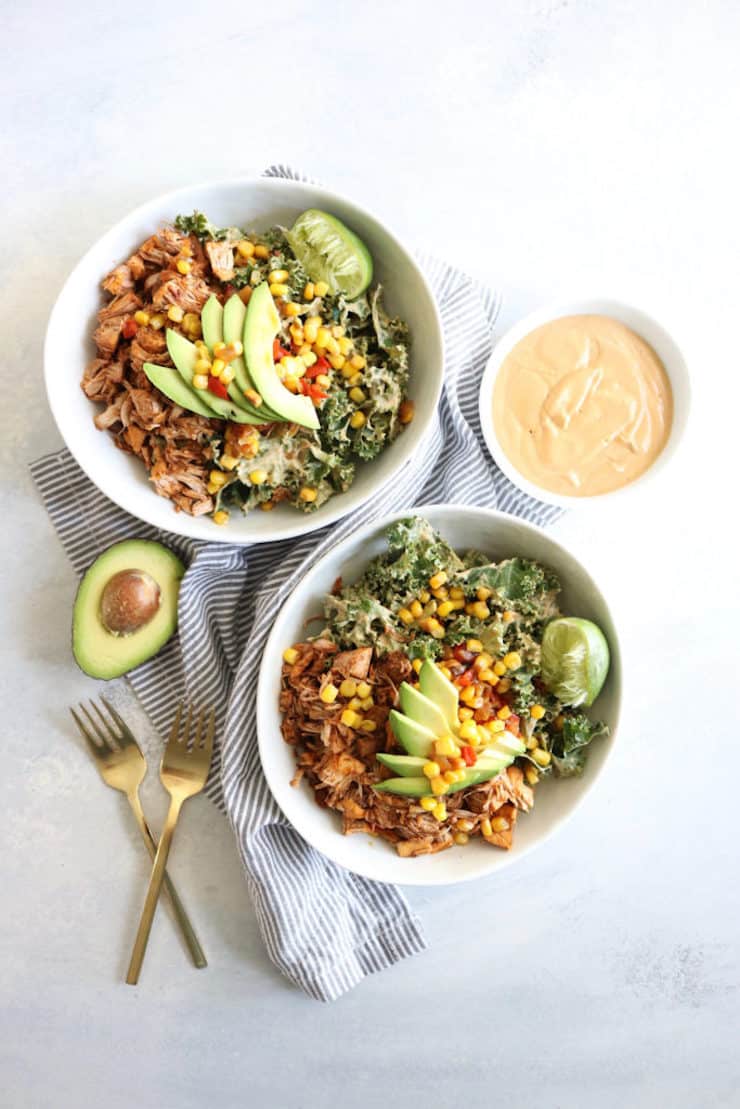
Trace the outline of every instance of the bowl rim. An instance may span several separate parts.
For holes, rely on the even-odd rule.
[[[542,502],[563,508],[575,508],[604,503],[626,496],[655,478],[672,458],[685,434],[691,401],[690,375],[682,349],[670,331],[651,313],[622,299],[590,293],[585,293],[545,303],[518,319],[496,340],[482,377],[479,391],[478,412],[483,437],[492,459],[509,480],[529,495]],[[653,347],[649,332],[658,336],[662,345],[670,351],[671,357],[667,359],[659,355],[671,386],[673,397],[673,418],[669,437],[662,451],[644,473],[626,485],[609,492],[580,497],[552,492],[526,478],[514,465],[503,450],[496,433],[491,408],[491,403],[496,380],[504,359],[518,342],[537,327],[565,316],[591,314],[610,316],[629,327]],[[637,322],[628,323],[625,317]]]
[[[295,539],[336,523],[365,504],[372,497],[391,484],[412,461],[432,431],[444,382],[445,342],[439,306],[430,284],[420,265],[401,237],[373,211],[346,195],[300,179],[252,174],[191,183],[151,197],[126,213],[91,243],[67,274],[58,292],[48,318],[43,345],[44,380],[47,402],[64,444],[85,474],[108,499],[138,520],[153,527],[188,539],[242,546]],[[119,235],[125,226],[147,216],[150,210],[168,206],[175,212],[178,198],[210,190],[241,188],[247,189],[256,186],[279,191],[300,188],[310,190],[318,201],[328,209],[335,203],[355,209],[376,225],[379,231],[393,241],[395,247],[412,269],[426,295],[430,311],[425,326],[433,330],[433,341],[439,349],[439,364],[434,381],[425,382],[425,393],[433,393],[433,402],[425,422],[399,451],[399,459],[378,483],[371,482],[366,493],[345,505],[340,497],[352,495],[352,488],[340,496],[333,497],[315,513],[306,515],[296,512],[296,523],[282,528],[278,534],[253,535],[233,529],[213,528],[214,535],[204,536],[191,522],[198,519],[176,511],[171,503],[171,520],[162,522],[156,492],[147,490],[154,500],[141,496],[141,489],[125,494],[111,490],[103,469],[96,468],[88,452],[77,446],[73,420],[65,418],[55,400],[55,384],[53,342],[56,332],[63,324],[61,317],[65,295],[69,287],[91,257]],[[415,368],[412,354],[411,384],[415,375],[429,374],[429,364]]]
[[[307,843],[337,865],[368,879],[412,886],[449,886],[486,877],[515,865],[547,842],[570,820],[602,779],[614,754],[616,738],[623,712],[624,672],[620,637],[611,606],[599,585],[577,556],[550,534],[548,530],[512,514],[489,508],[456,502],[425,503],[379,517],[354,530],[336,543],[314,563],[282,603],[264,646],[259,671],[255,706],[258,749],[262,770],[274,800],[290,824]],[[267,736],[268,720],[277,721],[275,732],[280,734],[279,711],[271,696],[270,682],[276,680],[272,668],[282,656],[283,625],[295,591],[317,577],[328,563],[348,547],[382,530],[394,521],[413,515],[426,515],[440,511],[461,513],[483,517],[493,529],[498,521],[513,522],[519,528],[546,539],[560,553],[577,564],[603,605],[611,626],[609,644],[612,658],[615,704],[614,718],[601,764],[595,772],[582,780],[587,783],[569,808],[554,819],[548,829],[533,842],[512,852],[498,853],[491,858],[491,863],[457,877],[420,877],[410,872],[408,878],[391,877],[383,873],[383,853],[377,852],[377,865],[349,867],[346,861],[315,842],[302,816],[297,819],[283,807],[280,798],[286,783],[277,779],[270,761],[264,754],[273,737]],[[345,839],[337,827],[336,842]]]

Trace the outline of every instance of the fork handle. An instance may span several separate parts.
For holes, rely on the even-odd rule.
[[[182,800],[172,797],[167,816],[156,853],[147,892],[126,978],[127,984],[137,984],[147,945],[152,924],[165,874],[166,864],[172,838],[182,804]]]
[[[164,882],[165,891],[169,897],[177,923],[181,931],[195,966],[201,968],[207,966],[207,960],[187,913],[173,884],[165,869]],[[157,849],[157,844],[153,837],[145,817],[138,794],[135,792],[127,796],[151,859],[154,861]]]

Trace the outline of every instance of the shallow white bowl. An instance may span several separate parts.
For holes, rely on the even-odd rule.
[[[379,220],[347,199],[310,184],[274,178],[251,178],[192,186],[158,197],[129,214],[111,229],[83,257],[68,278],[56,302],[48,324],[44,354],[46,385],[50,406],[62,436],[78,463],[107,497],[133,515],[158,528],[197,539],[243,544],[269,541],[300,535],[331,523],[359,506],[411,461],[432,421],[442,384],[443,344],[439,315],[430,288],[412,256]],[[408,321],[412,339],[410,396],[416,407],[415,419],[375,461],[358,466],[357,476],[349,491],[335,497],[309,516],[283,505],[269,513],[254,512],[245,517],[234,512],[227,528],[216,528],[208,517],[193,518],[175,511],[171,502],[154,494],[142,462],[116,448],[108,433],[96,430],[92,419],[99,408],[87,399],[79,386],[84,366],[95,354],[92,338],[96,312],[103,302],[99,282],[113,266],[124,260],[144,239],[178,214],[202,209],[215,224],[266,228],[277,223],[290,225],[299,213],[310,207],[325,209],[345,221],[367,244],[373,256],[376,280],[384,284],[386,308]]]
[[[278,615],[265,648],[260,672],[257,705],[259,748],[264,771],[275,799],[298,832],[322,853],[352,871],[376,880],[416,885],[447,885],[491,874],[513,864],[549,838],[574,811],[601,775],[613,745],[621,702],[621,664],[617,635],[607,601],[579,561],[546,533],[509,515],[471,506],[424,506],[398,513],[354,532],[328,552],[302,580]],[[565,614],[590,618],[600,625],[609,641],[612,662],[606,684],[590,713],[607,722],[612,732],[608,739],[594,741],[583,777],[546,782],[537,788],[534,810],[518,817],[512,850],[504,853],[479,840],[430,856],[404,860],[385,841],[361,834],[342,836],[340,815],[318,807],[311,788],[305,781],[295,788],[289,784],[295,771],[294,750],[282,739],[278,703],[283,649],[307,636],[306,623],[320,613],[323,597],[340,574],[346,583],[358,579],[370,559],[385,549],[384,530],[391,521],[416,514],[425,516],[458,550],[477,548],[497,559],[518,555],[538,560],[555,570],[563,586],[560,606]]]
[[[690,381],[685,359],[676,342],[659,322],[642,310],[616,300],[591,297],[564,301],[546,306],[529,314],[508,330],[495,345],[482,378],[479,397],[479,412],[482,431],[488,448],[497,465],[510,480],[530,495],[544,502],[570,508],[623,496],[659,473],[673,455],[685,431],[690,404]],[[545,489],[526,478],[513,464],[504,451],[498,439],[493,421],[492,404],[495,381],[504,359],[521,339],[541,325],[565,316],[591,314],[610,316],[631,328],[651,346],[663,363],[672,388],[674,407],[672,427],[666,446],[649,469],[635,481],[613,492],[583,497],[562,495]]]

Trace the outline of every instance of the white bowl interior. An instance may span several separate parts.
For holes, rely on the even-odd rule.
[[[359,530],[334,547],[304,578],[279,613],[264,651],[259,680],[257,711],[260,755],[268,783],[280,807],[301,835],[329,858],[358,873],[377,880],[416,885],[448,884],[491,874],[519,860],[529,851],[546,840],[571,814],[599,777],[612,747],[619,714],[621,691],[621,670],[618,640],[609,608],[599,589],[575,557],[542,531],[508,515],[468,506],[424,506],[397,514]],[[515,555],[536,559],[556,570],[563,585],[561,604],[563,613],[590,618],[600,625],[610,643],[612,662],[607,682],[591,713],[610,724],[610,738],[594,742],[583,777],[549,781],[538,787],[533,812],[519,815],[511,852],[503,852],[478,841],[434,855],[411,859],[400,858],[389,843],[366,835],[342,836],[340,816],[318,806],[309,784],[289,785],[295,770],[294,753],[281,736],[278,706],[282,650],[307,636],[306,622],[320,611],[323,597],[340,573],[347,583],[358,578],[370,559],[385,549],[383,530],[392,520],[413,514],[424,515],[459,550],[478,548],[498,559]],[[313,624],[310,631],[320,631],[320,624]]]
[[[257,178],[185,188],[155,199],[131,213],[101,238],[81,260],[64,285],[50,318],[45,345],[45,375],[50,406],[62,435],[81,467],[109,498],[130,513],[163,530],[200,539],[236,543],[262,542],[303,534],[330,523],[356,508],[411,460],[434,415],[442,383],[443,357],[441,329],[434,299],[419,268],[399,241],[375,218],[346,199],[309,184],[279,179]],[[208,517],[194,518],[175,511],[171,502],[155,495],[141,461],[117,449],[107,433],[96,430],[92,419],[99,408],[86,398],[79,385],[84,367],[95,352],[92,337],[97,309],[102,305],[100,282],[107,272],[126,257],[149,235],[178,214],[202,209],[216,224],[266,228],[277,223],[289,225],[300,212],[311,206],[331,211],[353,228],[369,246],[375,263],[375,278],[384,285],[386,307],[408,321],[412,338],[410,395],[416,406],[415,420],[374,462],[360,465],[353,486],[308,516],[284,505],[269,513],[253,512],[246,518],[233,514],[227,528],[216,528]]]
[[[528,315],[508,330],[496,344],[489,360],[481,382],[479,408],[482,431],[489,451],[499,467],[510,480],[526,492],[544,502],[565,507],[577,507],[623,496],[660,472],[673,455],[685,431],[690,405],[690,379],[685,359],[677,343],[658,321],[642,310],[615,300],[591,297],[565,301],[544,307]],[[504,451],[498,439],[493,421],[492,406],[495,381],[504,359],[519,341],[539,326],[565,316],[584,314],[606,315],[616,319],[639,334],[655,351],[665,367],[672,389],[674,406],[672,426],[666,446],[650,468],[635,481],[613,492],[586,497],[568,496],[555,493],[536,485],[519,472]]]

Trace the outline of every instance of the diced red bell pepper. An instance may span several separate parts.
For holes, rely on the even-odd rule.
[[[465,745],[460,748],[461,756],[468,767],[475,765],[477,758],[476,754],[473,748],[469,745]]]
[[[506,719],[506,728],[518,737],[520,725],[520,717],[516,714],[512,714]]]
[[[323,356],[317,359],[316,363],[307,369],[305,376],[309,378],[314,378],[320,375],[330,373],[330,368],[329,364]]]
[[[304,391],[313,401],[321,401],[327,398],[328,394],[317,385],[309,383],[304,385]]]
[[[211,375],[210,374],[208,382],[208,390],[218,397],[225,400],[228,399],[228,391],[226,386],[217,378]]]
[[[469,668],[457,677],[456,684],[461,687],[465,687],[471,685],[474,679],[473,668]]]
[[[131,339],[136,335],[138,330],[138,325],[132,317],[125,320],[120,331],[124,339]]]
[[[284,357],[289,356],[289,351],[282,347],[278,339],[276,338],[273,343],[273,361],[278,362]]]

